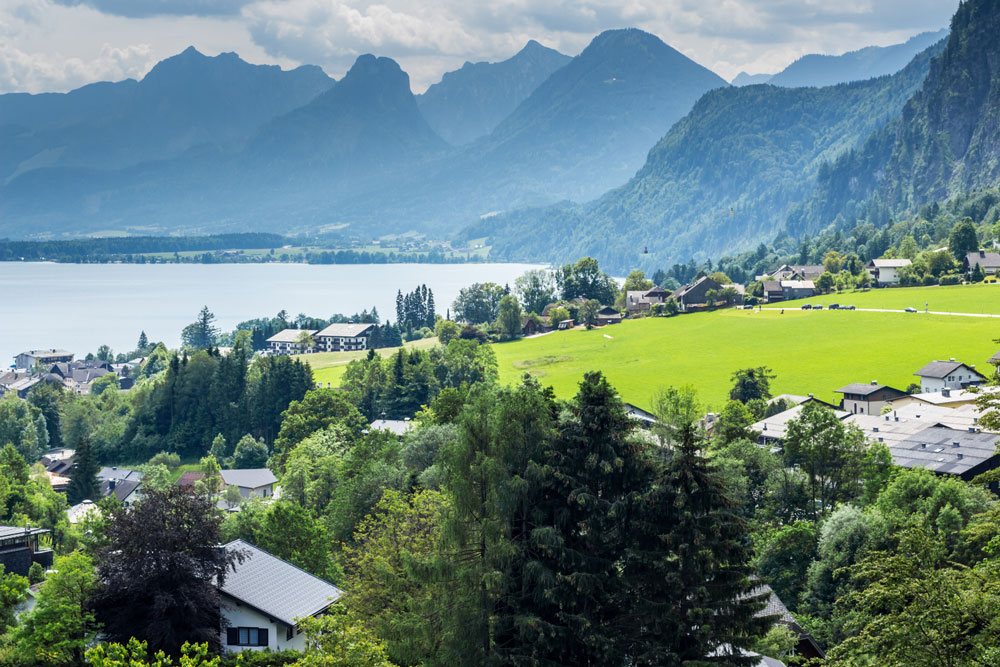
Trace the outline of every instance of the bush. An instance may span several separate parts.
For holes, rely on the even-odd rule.
[[[180,457],[177,453],[161,451],[153,456],[148,463],[150,465],[163,465],[171,470],[175,469],[180,465],[181,461]]]
[[[955,274],[942,275],[939,280],[939,284],[943,286],[948,285],[956,285],[961,284],[962,280],[962,276]]]

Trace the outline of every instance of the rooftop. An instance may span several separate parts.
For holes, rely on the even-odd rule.
[[[414,425],[412,421],[408,420],[399,420],[379,419],[371,422],[370,426],[372,430],[382,430],[389,431],[397,435],[402,436],[412,429]]]
[[[295,329],[289,328],[281,331],[268,338],[266,342],[285,343],[296,343],[304,333],[311,335],[317,334],[317,330],[303,329]]]
[[[944,378],[952,374],[960,368],[965,367],[974,372],[974,369],[961,362],[956,361],[954,359],[946,361],[932,361],[913,374],[921,377],[938,378]]]
[[[376,325],[368,323],[353,324],[338,323],[327,326],[316,334],[317,337],[355,337],[362,336]]]
[[[17,526],[4,526],[0,525],[0,540],[25,536],[31,536],[44,534],[49,532],[47,529]]]
[[[243,540],[236,540],[225,545],[226,551],[242,553],[243,561],[237,562],[233,571],[228,573],[220,590],[225,594],[289,625],[294,626],[297,619],[313,616],[325,610],[342,595],[342,591],[335,586]]]
[[[807,401],[782,412],[754,423],[750,428],[769,440],[780,440],[784,439],[787,429],[787,423],[798,417],[804,407],[810,401]],[[844,419],[849,413],[838,409],[832,410],[838,419]]]
[[[869,263],[876,268],[900,268],[912,265],[912,261],[909,259],[874,259]]]
[[[853,383],[840,388],[836,390],[837,393],[863,395],[861,396],[867,396],[881,390],[887,389],[896,392],[900,395],[905,395],[904,391],[874,382],[868,384],[862,383]]]
[[[222,478],[226,485],[255,489],[276,483],[277,479],[271,470],[267,468],[259,468],[257,469],[244,469],[222,470],[221,473]]]

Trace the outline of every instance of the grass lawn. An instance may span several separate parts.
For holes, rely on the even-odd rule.
[[[772,386],[773,393],[813,394],[825,400],[840,400],[834,391],[847,383],[877,381],[904,389],[916,379],[912,374],[930,360],[954,357],[986,369],[988,359],[997,349],[992,339],[1000,337],[1000,320],[985,318],[900,313],[809,311],[790,308],[782,315],[779,310],[750,311],[728,310],[674,317],[631,320],[601,329],[560,332],[495,346],[502,381],[514,382],[526,371],[554,388],[561,397],[573,396],[584,371],[602,370],[626,401],[646,408],[658,387],[689,384],[696,387],[705,406],[718,411],[726,399],[735,369],[766,365],[778,374]],[[883,290],[836,300],[862,306],[862,296],[887,300],[882,303],[913,302],[915,290]],[[960,304],[972,302],[971,294],[985,295],[992,288],[1000,304],[1000,287],[957,288],[949,309],[957,310]],[[952,288],[929,288],[942,295]],[[958,289],[969,290],[959,296]]]
[[[804,303],[823,304],[838,303],[842,305],[852,304],[860,308],[870,308],[903,309],[910,307],[923,311],[926,303],[931,311],[994,314],[1000,314],[1000,284],[976,284],[969,285],[874,289],[862,292],[847,292],[839,294],[825,295],[803,300],[788,302],[790,307],[796,307]],[[781,303],[776,305],[764,307],[780,307]]]
[[[301,355],[295,357],[308,363],[312,367],[314,381],[325,384],[329,382],[331,386],[338,386],[349,362],[367,356],[368,351],[352,351],[350,352],[330,352]],[[427,349],[433,347],[437,344],[437,337],[404,343],[404,347],[414,349]],[[376,351],[384,357],[393,355],[400,348],[384,348]]]

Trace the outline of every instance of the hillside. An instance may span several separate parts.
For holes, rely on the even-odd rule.
[[[767,83],[774,75],[772,74],[761,73],[757,74],[750,74],[742,70],[731,82],[731,85],[739,87],[750,85],[754,85]]]
[[[425,93],[417,96],[418,105],[428,123],[440,136],[453,145],[460,146],[487,135],[543,82],[555,71],[572,59],[531,39],[517,54],[501,62],[467,62],[458,70],[444,74],[441,81],[429,87]]]
[[[906,66],[916,55],[944,39],[948,33],[947,29],[934,32],[921,33],[900,44],[885,47],[871,46],[839,55],[810,54],[802,57],[768,80],[769,84],[786,87],[820,87],[894,74]]]
[[[965,192],[996,185],[1000,180],[1000,51],[995,37],[1000,29],[1000,5],[990,0],[969,0],[963,3],[954,17],[944,53],[933,64],[921,90],[906,105],[898,121],[871,136],[862,147],[843,156],[821,174],[817,191],[792,217],[789,224],[798,229],[816,229],[841,216],[846,222],[871,216],[882,219],[886,212],[903,212]]]
[[[932,57],[941,49],[940,44],[917,57],[908,67],[894,76],[824,88],[781,88],[768,85],[721,89],[708,94],[651,149],[646,163],[630,182],[587,205],[561,205],[547,209],[518,212],[484,221],[467,232],[470,237],[490,236],[496,257],[552,258],[562,260],[592,253],[617,272],[638,265],[651,269],[694,257],[702,259],[753,245],[776,234],[775,220],[783,220],[790,208],[810,194],[814,180],[824,162],[857,145],[897,115],[925,78]]]

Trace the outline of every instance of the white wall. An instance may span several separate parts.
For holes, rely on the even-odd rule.
[[[262,614],[254,608],[243,605],[223,594],[221,608],[224,628],[221,633],[221,642],[223,650],[228,653],[234,653],[246,650],[263,650],[267,648],[272,651],[289,650],[303,650],[305,646],[305,636],[295,629],[291,640],[286,639],[287,626]],[[226,627],[244,627],[267,628],[268,632],[268,647],[260,647],[228,646]]]

